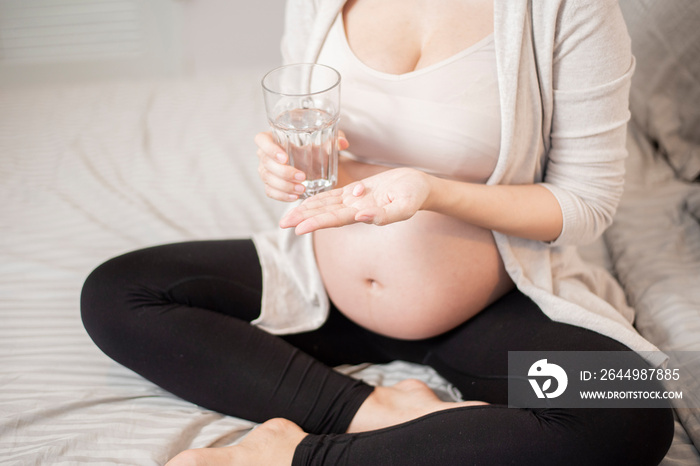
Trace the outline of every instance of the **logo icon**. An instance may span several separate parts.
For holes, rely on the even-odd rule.
[[[528,372],[528,377],[537,377],[528,379],[538,398],[555,398],[561,395],[566,389],[568,382],[568,378],[566,372],[558,365],[547,362],[547,359],[542,359],[535,362],[530,368]],[[556,389],[550,392],[553,378],[557,381]],[[541,386],[536,378],[545,378]]]

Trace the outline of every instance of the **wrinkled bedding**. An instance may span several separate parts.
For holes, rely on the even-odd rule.
[[[697,213],[700,209],[700,184],[679,180],[665,157],[658,153],[633,121],[628,130],[628,147],[630,155],[627,165],[625,191],[613,224],[606,232],[605,237],[614,271],[625,289],[629,302],[636,311],[635,325],[643,336],[670,355],[693,355],[694,361],[684,362],[684,383],[677,387],[686,395],[696,397],[691,401],[685,400],[692,408],[677,409],[677,414],[696,447],[700,447],[700,411],[697,398],[700,393],[700,361],[696,360],[700,352],[700,225]]]
[[[9,89],[0,90],[0,462],[11,465],[82,464],[158,465],[185,448],[232,444],[254,427],[250,422],[214,413],[174,397],[106,357],[93,344],[80,324],[79,295],[83,280],[95,266],[110,257],[134,249],[167,242],[249,236],[252,232],[273,227],[282,207],[267,199],[257,178],[257,159],[251,136],[265,127],[258,81],[262,70],[242,69],[233,74],[206,78]],[[390,364],[341,368],[374,384],[392,384],[409,376],[429,383],[444,399],[457,399],[457,392],[429,368],[398,362]],[[677,422],[675,442],[665,461],[666,465],[700,465],[696,451],[682,425]],[[668,320],[665,332],[673,332],[687,323]],[[638,323],[653,332],[657,324],[643,319]],[[644,281],[645,277],[628,277],[623,269],[615,268],[625,279]],[[624,264],[624,254],[616,250],[614,258]],[[603,248],[596,258],[608,259]]]
[[[605,236],[614,270],[637,314],[635,324],[642,335],[671,356],[671,363],[683,358],[685,379],[679,388],[692,397],[691,408],[677,409],[677,414],[696,447],[700,447],[700,367],[700,280],[700,153],[700,16],[700,2],[693,0],[621,0],[620,4],[632,39],[632,50],[638,61],[630,92],[631,120],[628,133],[628,159],[625,192],[612,226]]]
[[[11,465],[82,464],[160,465],[185,448],[232,444],[250,430],[252,423],[202,409],[164,391],[103,355],[83,330],[79,314],[79,294],[84,279],[100,262],[129,250],[169,242],[251,236],[251,232],[274,227],[283,207],[265,197],[258,175],[253,134],[267,127],[263,116],[259,82],[262,69],[238,70],[234,75],[189,80],[126,82],[44,88],[4,89],[0,93],[0,463]],[[430,369],[399,362],[387,365],[350,367],[342,369],[375,384],[393,383],[408,377],[426,380],[444,399],[456,399],[456,392]]]

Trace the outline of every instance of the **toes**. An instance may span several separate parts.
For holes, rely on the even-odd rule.
[[[239,444],[228,447],[187,450],[177,455],[168,462],[165,466],[195,466],[263,464],[267,466],[286,465],[291,464],[296,447],[306,435],[301,428],[289,420],[277,418],[265,422],[257,427],[246,436]]]

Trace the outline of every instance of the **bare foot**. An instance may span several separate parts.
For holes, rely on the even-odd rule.
[[[218,465],[243,466],[254,465],[277,466],[291,466],[295,449],[307,434],[303,432],[299,426],[285,419],[278,418],[269,420],[257,427],[246,436],[239,444],[221,448],[208,448],[188,450],[177,455],[168,462],[165,466],[213,466]]]
[[[453,408],[467,406],[487,405],[488,403],[477,401],[449,402],[441,401],[426,384],[418,380],[408,379],[388,387],[378,386],[361,406],[348,427],[348,433],[364,432],[400,424],[437,411]]]

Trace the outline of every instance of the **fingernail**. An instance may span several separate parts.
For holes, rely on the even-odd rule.
[[[296,200],[298,199],[298,195],[294,194],[289,194],[288,197],[288,199],[294,201],[292,200]]]
[[[297,172],[294,177],[297,180],[301,181],[305,180],[305,174],[301,172]]]
[[[282,163],[284,163],[286,162],[286,158],[285,154],[281,153],[277,153],[276,156],[277,160]]]
[[[303,185],[296,185],[294,189],[296,189],[294,190],[300,193],[303,193],[305,189]]]
[[[356,220],[360,222],[367,222],[371,220],[371,217],[364,215],[363,216],[359,216]]]
[[[352,192],[353,196],[360,196],[363,190],[363,185],[359,184],[354,187]]]

